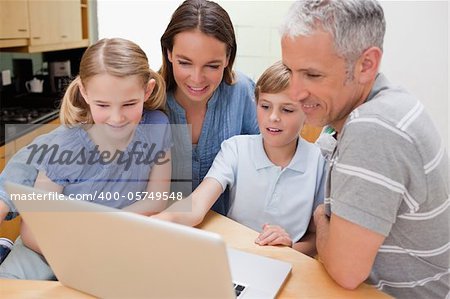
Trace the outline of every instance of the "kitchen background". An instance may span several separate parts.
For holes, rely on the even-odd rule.
[[[4,4],[11,1],[0,0],[0,64],[1,78],[8,80],[8,69],[12,77],[12,84],[4,86],[4,79],[0,85],[0,105],[3,113],[7,107],[19,105],[33,106],[32,101],[19,102],[16,95],[27,94],[24,86],[18,88],[16,80],[22,80],[21,84],[30,79],[29,75],[24,79],[19,78],[14,64],[24,60],[31,61],[32,74],[44,80],[44,91],[40,96],[32,95],[40,99],[43,95],[58,98],[61,94],[49,85],[52,62],[70,61],[70,76],[76,75],[81,55],[88,43],[104,37],[122,37],[130,39],[141,45],[148,55],[153,69],[158,69],[161,64],[159,39],[167,24],[173,11],[182,1],[167,1],[65,0],[56,1],[28,0],[19,0],[13,1],[28,4],[30,39],[26,40],[27,46],[22,45],[5,48],[4,29],[9,27],[10,18],[5,13]],[[449,82],[449,15],[450,9],[448,1],[382,1],[388,25],[385,41],[385,52],[381,69],[394,82],[406,87],[421,99],[434,118],[446,143],[450,146],[449,117],[450,111],[448,86]],[[236,67],[256,80],[263,70],[269,65],[280,58],[280,48],[278,26],[292,1],[229,1],[218,1],[229,13],[234,23],[238,41],[238,51]],[[76,23],[81,27],[78,39],[85,42],[50,42],[33,40],[33,27],[35,23],[52,18],[58,19],[59,27],[64,28],[64,24]],[[77,6],[79,11],[75,19],[61,16],[64,12],[57,6],[69,2]],[[56,26],[49,25],[45,30],[52,32]]]

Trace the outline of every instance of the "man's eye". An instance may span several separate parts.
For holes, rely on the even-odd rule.
[[[319,74],[315,74],[307,73],[307,75],[306,73],[307,77],[315,79],[316,78],[318,78],[322,76]]]

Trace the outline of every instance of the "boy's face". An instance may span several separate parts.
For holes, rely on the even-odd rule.
[[[257,105],[257,118],[260,131],[263,137],[265,146],[280,147],[286,147],[295,145],[301,129],[305,120],[305,116],[298,101],[291,100],[286,90],[283,92],[274,94],[266,93],[260,93]]]

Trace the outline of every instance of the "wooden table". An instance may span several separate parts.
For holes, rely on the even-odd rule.
[[[254,243],[258,233],[248,228],[243,226],[232,220],[210,211],[202,224],[198,228],[220,234],[231,247],[258,254],[282,260],[291,263],[293,267],[291,273],[279,294],[279,298],[344,298],[348,299],[355,298],[389,298],[389,296],[367,285],[361,285],[358,289],[351,291],[346,290],[339,286],[330,278],[321,264],[316,260],[300,253],[290,248],[269,246],[259,246]],[[74,298],[93,298],[93,297],[63,286],[58,282],[50,281],[4,280],[0,280],[0,298],[5,299],[18,298],[22,299],[33,298],[63,298],[67,299]]]

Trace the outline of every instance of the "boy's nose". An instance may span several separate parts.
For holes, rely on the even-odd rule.
[[[269,119],[271,120],[269,121],[275,122],[280,121],[280,118],[277,112],[276,113],[275,111],[271,113]]]

